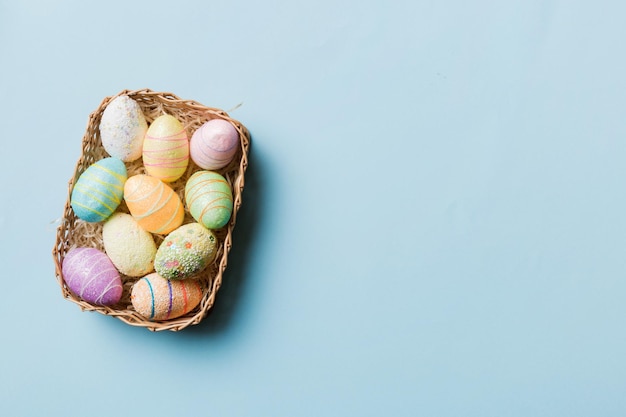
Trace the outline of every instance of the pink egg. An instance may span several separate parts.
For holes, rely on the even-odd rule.
[[[120,275],[111,261],[106,254],[94,248],[76,248],[69,251],[64,258],[62,266],[62,271],[65,282],[70,290],[82,299],[92,304],[105,305],[109,305],[116,304],[121,298],[123,289]]]
[[[214,119],[205,123],[193,133],[190,143],[190,155],[192,159],[199,167],[209,170],[213,170],[225,167],[233,158],[239,147],[239,136],[238,132],[230,122],[222,119]]]

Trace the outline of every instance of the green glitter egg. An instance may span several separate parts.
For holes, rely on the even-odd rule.
[[[211,231],[198,223],[190,223],[181,226],[170,233],[164,240],[159,247],[157,251],[154,264],[156,272],[164,278],[176,280],[185,279],[204,270],[213,260],[217,251],[218,243],[217,239]]]
[[[187,180],[185,188],[185,200],[188,210],[196,221],[202,224],[209,229],[217,229],[221,228],[227,224],[231,216],[233,209],[233,197],[231,189],[225,178],[216,172],[208,171],[198,171]]]

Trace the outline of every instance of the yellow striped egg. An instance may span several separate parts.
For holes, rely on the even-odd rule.
[[[174,117],[170,115],[162,115],[155,119],[149,127],[143,142],[143,162],[148,174],[165,182],[172,182],[180,178],[186,170],[189,159],[189,140],[185,129],[181,123]]]
[[[185,202],[193,218],[198,222],[202,224],[209,229],[218,229],[227,224],[231,216],[233,208],[233,198],[231,189],[228,183],[223,176],[215,172],[209,171],[198,171],[187,180],[185,188]]]
[[[148,232],[160,234],[166,234],[177,228],[182,224],[184,217],[184,209],[181,200],[171,187],[156,178],[142,174],[129,177],[124,187],[124,199],[131,214],[142,228]]]
[[[149,320],[164,320],[173,319],[185,315],[196,307],[200,302],[202,298],[202,290],[200,284],[197,280],[185,280],[171,281],[164,278],[156,273],[152,273],[138,280],[133,286],[131,293],[131,302],[135,310],[144,317]]]

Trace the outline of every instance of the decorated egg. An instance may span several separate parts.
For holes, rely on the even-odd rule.
[[[233,158],[236,152],[239,148],[239,136],[238,132],[230,122],[222,119],[212,119],[204,124],[194,132],[190,141],[190,155],[193,161],[200,167],[207,170],[215,170],[226,166]]]
[[[107,255],[95,248],[74,248],[65,255],[62,265],[62,271],[65,282],[70,290],[82,299],[92,304],[105,305],[112,305],[117,303],[120,299],[123,291],[121,279],[119,273]]]
[[[133,161],[139,159],[142,155],[143,142],[148,126],[142,111],[136,101],[125,95],[121,95],[112,100],[105,109],[102,115],[99,127],[102,144],[108,154],[121,160],[127,162]]]
[[[162,277],[156,273],[152,273],[138,280],[133,286],[131,293],[131,302],[135,310],[145,318],[151,320],[166,320],[176,318],[185,315],[196,307],[200,302],[202,298],[202,289],[199,282],[195,280],[189,280],[171,281]]]
[[[108,218],[117,208],[121,202],[125,183],[127,179],[127,173],[125,165],[120,159],[112,157],[108,157],[97,162],[88,167],[80,176],[74,185],[71,196],[71,205],[76,216],[85,221],[90,222],[99,222]]]
[[[165,278],[178,280],[187,278],[205,269],[214,258],[217,251],[217,239],[214,234],[203,226],[195,222],[187,224],[181,226],[169,234],[160,245],[156,254],[155,263],[155,269],[158,274]]]
[[[172,188],[158,179],[144,174],[129,177],[124,186],[123,196],[126,203],[131,214],[140,226],[145,230],[152,233],[165,234],[169,233],[181,225],[184,218],[184,209],[181,201],[179,197]]]
[[[115,213],[103,224],[102,237],[105,251],[108,256],[119,272],[131,277],[139,277],[144,276],[154,270],[154,259],[156,254],[157,248],[152,235],[141,227],[131,215],[124,213]]]
[[[182,176],[186,170],[189,158],[189,143],[186,131],[181,123],[174,117],[170,115],[162,115],[155,119],[147,130],[143,145],[143,162],[148,174],[165,182],[171,182],[176,180]]]
[[[209,229],[219,229],[228,223],[233,209],[233,200],[231,188],[223,176],[215,172],[209,171],[198,171],[191,176],[187,181],[185,188],[185,198],[186,204],[190,212],[194,219]]]

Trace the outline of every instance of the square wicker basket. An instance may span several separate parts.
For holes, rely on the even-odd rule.
[[[90,114],[85,134],[82,141],[82,153],[76,165],[73,177],[69,180],[68,194],[61,223],[57,229],[55,245],[52,252],[56,268],[56,278],[60,286],[64,297],[77,304],[84,311],[94,311],[115,317],[130,325],[144,327],[153,331],[160,331],[164,330],[177,331],[200,322],[207,314],[213,305],[222,281],[223,274],[227,266],[228,255],[232,245],[232,234],[238,211],[241,205],[250,144],[250,135],[247,129],[239,122],[233,119],[224,111],[208,107],[191,100],[183,100],[171,93],[143,89],[134,91],[124,90],[114,96],[105,98],[97,109]],[[93,163],[108,156],[101,143],[99,126],[102,115],[109,102],[120,95],[127,95],[139,104],[148,123],[164,113],[174,115],[185,127],[189,136],[206,121],[217,118],[223,119],[232,123],[239,133],[241,147],[229,165],[217,171],[226,178],[233,192],[233,211],[229,223],[221,229],[214,231],[219,241],[219,249],[213,263],[196,277],[200,282],[203,292],[203,297],[198,307],[182,317],[165,321],[150,321],[135,312],[130,301],[130,292],[137,279],[121,275],[124,289],[120,302],[112,306],[93,305],[81,299],[69,290],[64,280],[61,266],[66,253],[74,247],[94,247],[103,251],[102,237],[102,223],[88,223],[76,218],[70,204],[70,198],[76,179]],[[178,180],[169,184],[183,200],[185,182],[194,172],[201,169],[190,158],[187,172]],[[145,173],[141,158],[137,161],[126,164],[128,176]],[[186,209],[184,224],[195,221]],[[153,234],[157,247],[165,237]],[[117,211],[129,212],[123,201]]]

